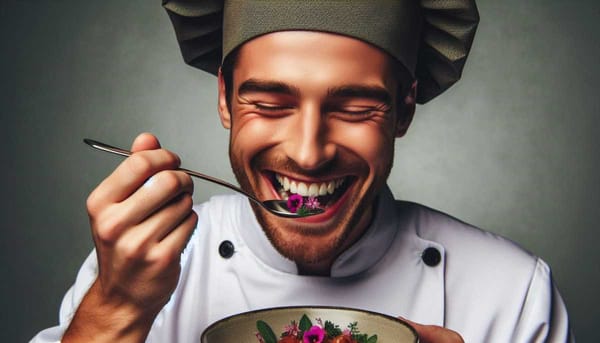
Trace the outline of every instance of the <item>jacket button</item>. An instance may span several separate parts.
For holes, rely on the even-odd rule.
[[[436,248],[432,247],[427,247],[423,252],[421,257],[424,263],[429,266],[432,267],[436,266],[440,263],[441,259],[441,255],[439,251]]]
[[[219,252],[220,256],[227,259],[231,257],[234,253],[234,246],[232,242],[228,240],[224,240],[219,246]]]

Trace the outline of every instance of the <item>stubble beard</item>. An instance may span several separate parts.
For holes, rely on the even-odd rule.
[[[318,223],[309,224],[296,222],[292,219],[278,218],[258,205],[250,201],[255,216],[270,242],[281,255],[299,264],[315,264],[325,261],[334,261],[337,256],[353,242],[347,242],[347,240],[358,224],[364,225],[363,231],[370,225],[371,217],[365,223],[363,215],[374,208],[375,199],[383,187],[391,169],[393,160],[390,160],[384,171],[385,175],[377,182],[372,182],[366,190],[359,190],[357,194],[350,194],[344,205],[339,209],[343,213],[335,213],[334,220],[325,226]],[[229,154],[232,167],[235,176],[242,189],[256,197],[257,193],[248,176],[240,159],[236,158],[230,146]],[[256,175],[255,184],[258,188],[260,175]],[[352,238],[356,241],[360,236]],[[266,156],[263,160],[267,160]],[[261,170],[257,168],[253,170]]]

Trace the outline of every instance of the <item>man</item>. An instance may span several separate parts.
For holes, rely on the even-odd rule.
[[[274,216],[240,196],[219,197],[192,209],[193,185],[188,175],[176,170],[180,162],[176,155],[161,148],[157,139],[148,133],[138,136],[131,147],[134,155],[126,160],[90,194],[87,204],[96,250],[84,263],[76,282],[62,301],[60,326],[42,331],[33,341],[97,342],[197,342],[204,327],[229,315],[260,308],[290,305],[336,305],[376,311],[412,320],[423,342],[562,342],[571,340],[566,311],[545,263],[503,239],[471,227],[448,216],[416,204],[395,201],[386,185],[394,155],[394,139],[405,135],[414,114],[416,102],[424,103],[442,92],[459,78],[479,18],[473,1],[298,2],[257,0],[253,1],[211,1],[165,2],[178,36],[184,57],[189,64],[214,73],[221,61],[220,38],[223,24],[223,65],[218,69],[219,91],[218,109],[223,126],[230,131],[230,161],[239,184],[261,200],[299,195],[303,201],[317,201],[325,213],[296,220]]]

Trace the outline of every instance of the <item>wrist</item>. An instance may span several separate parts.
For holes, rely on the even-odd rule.
[[[144,309],[126,302],[107,298],[103,294],[99,283],[97,279],[83,299],[62,339],[62,343],[79,342],[144,342],[147,335],[157,314],[161,310]]]

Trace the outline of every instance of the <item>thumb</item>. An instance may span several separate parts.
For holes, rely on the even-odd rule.
[[[136,137],[132,144],[131,151],[133,152],[137,152],[145,150],[152,150],[161,148],[160,143],[157,138],[153,135],[149,133],[142,133]]]
[[[416,330],[419,337],[419,342],[424,343],[464,343],[464,341],[460,334],[456,332],[446,328],[440,326],[432,325],[427,325],[419,324],[409,320],[402,317],[397,317],[401,320],[406,322]]]

